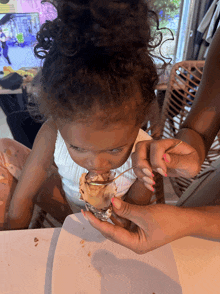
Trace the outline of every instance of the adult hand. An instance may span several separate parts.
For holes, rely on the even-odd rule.
[[[151,190],[150,185],[152,185],[152,172],[154,171],[159,172],[162,176],[177,177],[181,176],[187,178],[191,178],[195,176],[199,173],[201,166],[199,156],[197,152],[193,147],[188,144],[184,142],[172,149],[166,153],[166,150],[171,147],[176,145],[181,140],[175,139],[163,139],[161,140],[154,140],[142,141],[137,143],[135,151],[132,155],[132,165],[135,166],[134,171],[137,176],[139,180],[143,180],[145,183],[147,188]]]
[[[126,247],[139,254],[143,254],[155,249],[182,237],[192,234],[194,228],[190,222],[190,218],[186,216],[184,208],[162,204],[144,206],[132,205],[114,197],[112,201],[114,207],[113,209],[116,214],[121,217],[131,221],[133,223],[133,227],[128,230],[120,226],[98,220],[92,213],[87,211],[83,212],[84,216],[88,219],[91,225],[102,233],[103,236],[112,241]]]

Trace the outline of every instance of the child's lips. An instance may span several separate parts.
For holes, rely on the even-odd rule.
[[[104,174],[109,172],[110,171],[98,170],[93,170],[90,172],[93,172],[97,174]]]

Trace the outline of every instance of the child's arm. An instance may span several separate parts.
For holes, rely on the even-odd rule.
[[[153,192],[152,192],[146,188],[143,182],[138,179],[136,179],[136,180],[125,195],[124,201],[130,203],[130,204],[143,205],[148,205],[152,196]],[[122,219],[122,218],[118,216],[113,212],[111,218],[111,219],[115,224],[123,227],[129,230],[133,230],[136,225],[132,224],[131,221],[130,221],[126,219]]]
[[[148,205],[153,194],[150,190],[146,188],[143,182],[138,179],[136,179],[136,180],[130,188],[128,192],[126,194],[124,201],[125,201],[131,204],[142,205]]]
[[[28,228],[29,223],[30,223],[34,207],[33,200],[39,190],[44,182],[47,178],[50,172],[53,161],[53,157],[55,146],[57,130],[53,120],[49,120],[43,124],[37,135],[31,152],[22,171],[20,178],[14,193],[10,204],[8,216],[7,229],[21,229]]]

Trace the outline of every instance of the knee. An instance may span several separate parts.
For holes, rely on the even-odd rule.
[[[8,138],[1,138],[0,141],[0,152],[3,152],[11,147],[11,146],[15,144],[15,140]]]

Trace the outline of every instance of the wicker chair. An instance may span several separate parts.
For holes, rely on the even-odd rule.
[[[180,128],[191,108],[193,104],[196,93],[201,80],[203,70],[205,61],[184,61],[175,64],[172,68],[170,75],[170,78],[166,92],[163,106],[162,110],[161,127],[162,125],[161,137],[165,139],[166,138],[173,138]],[[205,160],[202,165],[200,173],[193,179],[188,179],[180,177],[178,178],[170,178],[171,183],[177,196],[180,197],[187,188],[199,175],[205,168],[209,167],[211,163],[217,159],[220,155],[220,142],[219,144],[220,133],[218,133],[211,147]]]
[[[49,228],[62,227],[62,225],[64,221],[67,216],[74,213],[70,208],[68,204],[66,203],[67,204],[60,203],[61,212],[60,215],[56,215],[50,212],[54,209],[51,205],[50,209],[45,209],[45,204],[41,205],[41,203],[37,203],[34,207],[34,210],[32,218],[30,224],[28,228],[31,229],[45,228]]]

